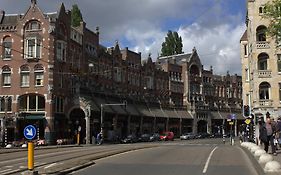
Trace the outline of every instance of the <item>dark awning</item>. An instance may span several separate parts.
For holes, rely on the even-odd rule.
[[[218,111],[212,111],[211,113],[210,111],[211,119],[223,119],[221,115]]]
[[[100,111],[101,105],[102,104],[107,104],[107,102],[103,99],[98,97],[94,97],[93,99],[95,103],[99,108]],[[114,112],[110,106],[104,106],[103,109],[104,112],[113,113],[115,113],[115,110]]]
[[[133,104],[127,104],[126,108],[125,109],[129,115],[138,116],[140,116],[141,115]]]
[[[25,116],[25,119],[34,120],[38,120],[43,119],[46,117],[42,114],[43,115],[33,114],[35,115],[30,114],[30,115]]]
[[[175,111],[171,109],[172,110],[164,110],[164,111],[169,118],[181,118]]]
[[[111,100],[106,103],[108,105],[106,106],[105,107],[109,106],[107,107],[111,107],[114,112],[115,113],[121,115],[127,115],[127,113],[124,108],[126,107],[120,104],[122,104],[121,102],[111,101]],[[121,105],[118,105],[119,104]]]
[[[189,113],[187,112],[189,111],[183,110],[176,110],[176,111],[179,117],[180,115],[180,118],[187,119],[193,119],[192,115]]]
[[[155,117],[161,117],[166,118],[169,116],[166,115],[162,109],[158,108],[151,108],[151,110]]]
[[[143,105],[138,105],[137,107],[141,114],[145,116],[147,116],[154,117],[154,113],[152,113],[150,109]]]

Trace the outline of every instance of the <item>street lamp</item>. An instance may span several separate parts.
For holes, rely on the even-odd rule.
[[[106,106],[125,106],[126,107],[127,105],[127,101],[122,102],[124,103],[120,103],[108,104],[101,104],[101,111],[100,109],[101,113],[100,115],[101,117],[101,128],[100,132],[101,136],[101,139],[103,139],[103,126],[104,124],[103,119],[104,121],[103,116],[103,108]]]

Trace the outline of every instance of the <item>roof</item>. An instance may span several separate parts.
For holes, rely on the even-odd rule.
[[[3,19],[1,24],[8,25],[16,25],[17,23],[18,15],[5,15],[4,14]]]
[[[243,41],[248,41],[247,32],[247,31],[246,29],[240,40],[240,42]]]
[[[180,64],[184,62],[189,62],[191,58],[192,54],[193,53],[182,53],[184,54],[180,54],[168,56],[158,57],[157,61],[161,63],[164,63],[168,61],[166,60],[175,60],[176,64]]]

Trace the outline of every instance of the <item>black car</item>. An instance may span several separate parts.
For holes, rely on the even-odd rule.
[[[128,135],[126,138],[122,139],[121,138],[121,143],[134,143],[138,142],[138,138],[134,135]]]
[[[140,138],[139,137],[139,141],[143,142],[147,142],[151,140],[150,139],[151,135],[149,134],[142,134]]]
[[[154,134],[150,136],[150,141],[160,141],[160,135],[158,133],[154,133]]]

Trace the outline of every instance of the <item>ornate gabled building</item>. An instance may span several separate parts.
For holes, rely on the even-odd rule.
[[[281,107],[280,103],[281,99],[281,75],[280,77],[281,69],[281,53],[279,48],[277,48],[274,37],[269,37],[266,33],[267,27],[270,23],[269,19],[263,17],[265,10],[264,6],[267,2],[271,2],[271,0],[248,0],[247,4],[246,29],[240,41],[242,70],[243,94],[243,104],[250,106],[250,113],[254,118],[263,117],[268,113],[273,117],[276,118],[281,114]]]
[[[71,12],[65,9],[64,4],[61,4],[59,10],[53,13],[45,13],[41,11],[37,4],[36,0],[32,0],[29,8],[24,14],[10,15],[1,10],[0,17],[0,37],[1,41],[0,64],[0,97],[1,143],[16,143],[23,139],[23,128],[28,124],[34,124],[37,129],[37,139],[44,139],[49,143],[55,143],[55,139],[62,139],[68,143],[75,143],[77,134],[79,131],[82,143],[90,143],[92,138],[103,128],[105,138],[111,141],[129,134],[139,135],[145,133],[151,133],[167,131],[173,131],[176,136],[186,132],[221,132],[228,114],[235,114],[239,118],[241,86],[241,79],[236,75],[216,76],[212,70],[204,70],[199,57],[195,48],[191,53],[160,57],[154,62],[151,56],[142,60],[141,53],[136,53],[128,49],[120,49],[118,41],[113,47],[107,48],[99,44],[99,27],[94,31],[88,29],[85,22],[81,21],[80,25],[75,27],[71,26]]]
[[[193,132],[223,132],[223,127],[224,125],[228,131],[230,127],[225,121],[230,115],[234,115],[237,120],[239,121],[234,124],[237,132],[237,125],[241,124],[243,119],[241,114],[242,100],[242,80],[240,76],[236,75],[231,76],[228,72],[226,76],[214,75],[212,68],[209,70],[204,70],[199,57],[195,48],[194,48],[191,53],[160,57],[157,60],[158,64],[164,66],[168,63],[177,65],[181,67],[181,72],[172,73],[178,79],[182,80],[183,86],[181,93],[183,94],[183,104],[187,107],[189,112],[193,117],[193,121],[192,128]],[[173,101],[173,96],[171,96],[171,101]],[[171,78],[170,81],[174,81]]]

